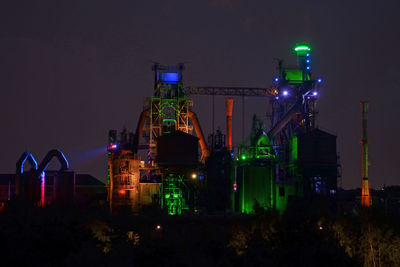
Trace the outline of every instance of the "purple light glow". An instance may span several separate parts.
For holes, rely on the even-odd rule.
[[[288,91],[286,89],[284,92],[283,90],[283,95],[286,96],[288,95]]]

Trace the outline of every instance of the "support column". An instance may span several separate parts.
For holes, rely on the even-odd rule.
[[[361,206],[364,207],[368,207],[372,205],[372,201],[369,190],[368,173],[368,147],[367,126],[367,122],[368,110],[369,102],[367,101],[362,101],[360,102],[362,114],[362,138],[361,142],[362,146],[362,152],[363,156],[362,165],[362,187]]]
[[[232,151],[232,119],[233,101],[234,101],[233,98],[225,98],[226,114],[226,134],[227,142],[226,146],[229,151]]]

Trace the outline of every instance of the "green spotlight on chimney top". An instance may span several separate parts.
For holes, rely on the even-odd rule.
[[[293,49],[297,52],[307,52],[311,50],[311,48],[307,45],[298,45]]]

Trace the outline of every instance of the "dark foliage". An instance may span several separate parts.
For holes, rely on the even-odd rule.
[[[0,229],[2,266],[241,266],[399,266],[400,239],[396,228],[392,227],[397,217],[386,216],[374,208],[359,213],[342,213],[332,212],[329,204],[322,200],[311,202],[298,202],[290,207],[282,217],[273,211],[267,211],[256,205],[254,215],[198,216],[167,216],[150,207],[140,217],[124,211],[112,216],[107,209],[95,208],[83,211],[78,209],[59,210],[54,207],[38,208],[17,200],[10,202],[8,208],[0,214]]]

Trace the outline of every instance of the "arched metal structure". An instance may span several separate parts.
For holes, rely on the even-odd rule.
[[[69,169],[69,164],[63,153],[59,150],[55,149],[49,151],[39,166],[39,167],[37,170],[37,175],[40,176],[46,169],[53,157],[56,157],[60,163],[61,165],[60,172],[65,170]]]
[[[37,162],[33,156],[30,152],[24,152],[19,159],[16,164],[16,174],[19,175],[23,173],[23,166],[27,159],[30,164],[32,169],[36,170],[38,169],[38,165]]]

